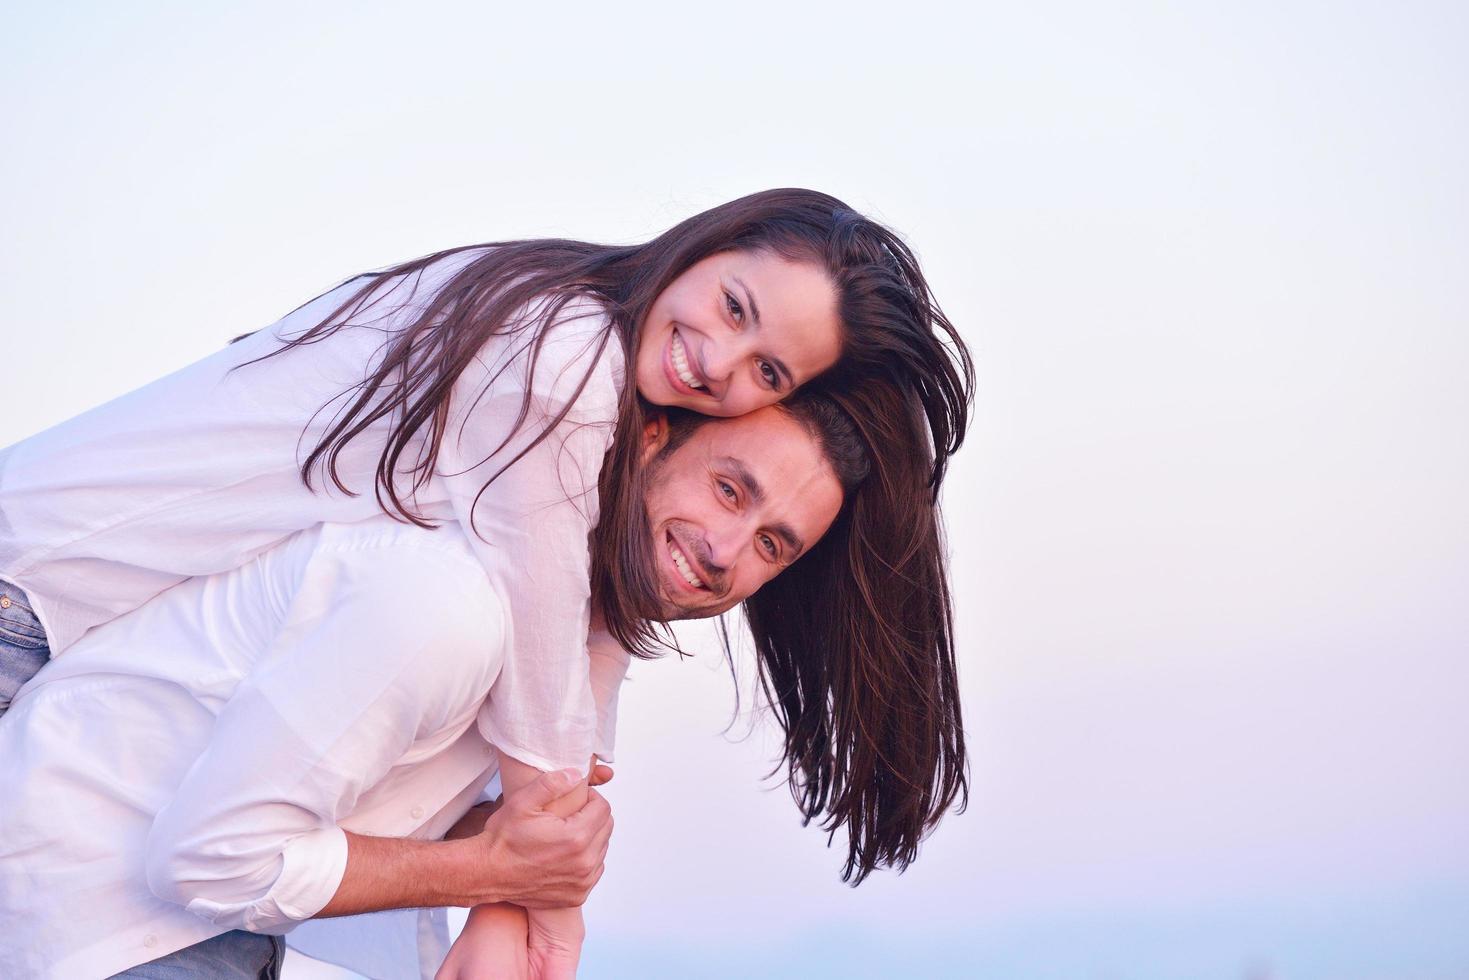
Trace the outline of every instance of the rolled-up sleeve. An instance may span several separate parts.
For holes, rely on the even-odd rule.
[[[415,742],[475,710],[498,671],[503,611],[463,544],[453,551],[431,545],[412,549],[319,549],[310,559],[296,593],[288,598],[284,625],[266,652],[221,708],[209,744],[152,824],[145,850],[146,877],[154,894],[226,928],[279,933],[318,913],[336,893],[347,866],[347,841],[339,823]]]

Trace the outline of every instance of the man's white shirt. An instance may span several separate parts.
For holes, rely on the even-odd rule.
[[[0,784],[8,787],[0,818],[0,958],[8,977],[102,977],[232,929],[284,933],[325,907],[341,880],[347,856],[345,833],[437,839],[475,803],[498,768],[496,752],[475,723],[504,663],[506,605],[456,523],[431,531],[381,517],[350,525],[323,525],[304,531],[234,571],[186,580],[135,611],[91,631],[27,685],[0,721]],[[445,937],[442,914],[421,919],[434,941],[408,941],[423,956],[410,972],[400,956],[404,943],[383,942],[389,916],[314,922],[376,931],[378,941],[347,944],[360,954],[351,967],[375,976],[413,975],[435,968]],[[597,755],[611,759],[617,687],[627,667],[627,655],[604,636],[591,643],[591,672],[598,703]]]

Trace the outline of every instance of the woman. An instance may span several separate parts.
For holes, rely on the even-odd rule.
[[[0,611],[10,642],[0,653],[1,699],[84,632],[185,578],[235,567],[296,530],[324,521],[351,522],[383,509],[418,523],[453,518],[465,525],[490,578],[531,573],[571,584],[510,611],[517,639],[480,726],[492,743],[536,769],[586,766],[596,722],[584,646],[594,604],[614,637],[637,656],[653,655],[654,582],[622,573],[651,563],[586,562],[589,532],[593,554],[634,554],[651,547],[639,512],[638,399],[716,415],[742,414],[813,382],[864,409],[863,383],[878,379],[900,410],[903,458],[879,464],[862,507],[896,534],[854,534],[852,553],[820,560],[866,589],[893,571],[925,566],[911,586],[941,598],[916,633],[886,621],[806,624],[781,604],[753,616],[769,695],[788,731],[786,755],[804,812],[851,831],[848,876],[911,859],[918,837],[964,788],[956,702],[929,713],[930,731],[909,733],[928,745],[929,770],[860,786],[893,763],[827,695],[883,698],[854,665],[813,667],[793,647],[830,626],[894,670],[912,652],[881,653],[910,643],[946,676],[952,672],[946,589],[932,505],[948,458],[962,441],[972,380],[967,352],[935,302],[912,254],[896,236],[826,195],[798,189],[758,193],[694,216],[644,245],[612,247],[545,239],[450,250],[350,282],[228,350],[8,450],[0,460]],[[887,609],[886,595],[870,592],[871,610]]]

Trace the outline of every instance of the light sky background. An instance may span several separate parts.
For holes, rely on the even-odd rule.
[[[907,235],[979,364],[973,433],[951,472],[945,498],[975,803],[944,822],[907,875],[880,874],[855,892],[838,881],[839,856],[768,779],[769,731],[732,718],[733,684],[707,631],[687,631],[695,659],[635,665],[622,699],[617,778],[607,791],[619,820],[607,876],[589,904],[584,977],[907,977],[1427,980],[1469,978],[1469,286],[1469,8],[1453,3],[1028,3],[949,10],[936,4],[203,4],[30,3],[0,7],[0,442],[10,442],[200,357],[351,274],[447,246],[516,236],[641,241],[693,212],[765,186],[802,185],[830,191]]]

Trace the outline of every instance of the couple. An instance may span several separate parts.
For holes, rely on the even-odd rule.
[[[912,861],[922,836],[965,789],[948,594],[933,500],[947,458],[963,437],[969,364],[908,251],[895,236],[823,194],[772,190],[699,214],[645,245],[610,248],[566,241],[519,242],[445,252],[349,283],[208,359],[12,448],[0,458],[1,675],[15,688],[54,655],[0,722],[0,765],[11,789],[0,822],[0,959],[11,976],[253,976],[279,962],[279,935],[309,918],[318,950],[345,943],[313,928],[350,913],[456,904],[476,906],[444,969],[450,976],[571,975],[581,939],[578,905],[599,873],[610,825],[605,803],[585,786],[589,758],[609,758],[616,689],[629,654],[651,655],[657,622],[721,612],[744,600],[766,696],[786,734],[785,763],[802,813],[848,835],[847,878]],[[359,918],[352,965],[374,975],[417,975],[416,953],[434,968],[443,915]]]

